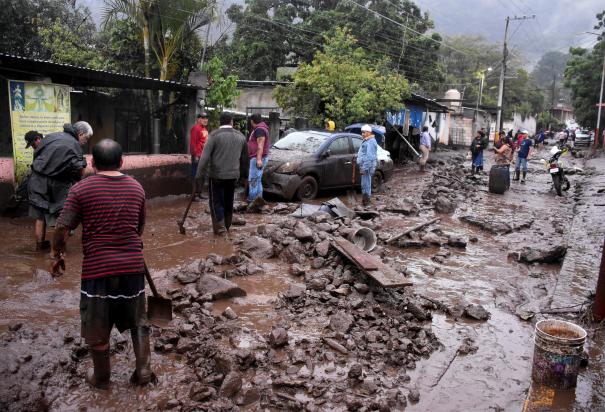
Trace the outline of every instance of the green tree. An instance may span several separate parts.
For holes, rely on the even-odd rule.
[[[596,15],[598,22],[593,29],[601,31],[596,45],[590,50],[582,48],[570,48],[570,56],[565,72],[565,86],[571,90],[571,98],[574,111],[577,122],[584,127],[595,127],[597,120],[597,110],[596,105],[599,100],[599,94],[601,82],[601,76],[603,65],[603,61],[605,54],[605,10]],[[605,115],[602,111],[601,122],[598,129],[602,130],[605,126]]]
[[[208,79],[208,88],[206,98],[206,106],[214,108],[210,115],[210,121],[212,127],[218,125],[218,117],[223,108],[233,106],[239,93],[237,90],[237,76],[232,74],[227,74],[224,63],[215,55],[207,64],[205,64],[203,70],[207,73]]]
[[[106,63],[98,52],[96,42],[86,43],[87,38],[80,36],[74,31],[66,26],[57,18],[53,23],[47,26],[39,28],[39,34],[43,47],[47,49],[50,54],[49,57],[52,61],[97,69],[107,68]]]
[[[303,63],[294,74],[292,84],[278,87],[275,93],[278,104],[294,113],[308,117],[315,125],[322,125],[327,117],[332,119],[340,126],[356,121],[373,121],[383,116],[385,110],[401,107],[403,99],[409,95],[408,81],[401,75],[389,69],[385,60],[377,61],[371,59],[363,48],[360,48],[348,29],[338,28],[330,35],[326,35],[323,51],[317,51],[312,63]]]
[[[357,46],[365,49],[368,57],[378,61],[388,56],[392,68],[425,86],[430,85],[432,81],[441,79],[437,56],[441,39],[440,34],[423,35],[434,27],[433,22],[410,0],[371,0],[367,2],[348,0],[314,0],[293,2],[284,0],[248,0],[246,6],[234,5],[227,10],[227,15],[237,25],[231,43],[221,45],[216,49],[227,65],[237,71],[241,78],[261,80],[275,78],[277,68],[284,65],[292,66],[312,62],[316,50],[322,47],[325,35],[332,32],[335,27],[345,27],[355,33],[358,40]]]
[[[94,24],[91,19],[89,10],[85,7],[75,6],[73,1],[63,0],[0,0],[0,47],[1,52],[42,59],[50,59],[57,50],[50,50],[41,35],[41,29],[53,26],[58,19],[64,28],[71,32],[68,37],[73,38],[76,44],[90,45],[94,43],[96,32]]]

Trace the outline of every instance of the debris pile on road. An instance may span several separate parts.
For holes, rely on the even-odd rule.
[[[478,185],[484,185],[486,178],[482,175],[467,174],[461,165],[444,166],[432,174],[432,183],[428,185],[422,194],[422,200],[424,205],[432,205],[436,212],[444,214],[452,214],[457,208],[459,203],[466,200],[477,200]]]

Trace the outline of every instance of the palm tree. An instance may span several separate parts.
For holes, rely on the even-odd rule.
[[[129,19],[136,23],[139,28],[140,26],[143,42],[145,65],[145,76],[150,78],[150,49],[151,27],[151,9],[155,0],[105,0],[105,8],[102,20],[102,25],[106,26],[112,22],[121,18]]]

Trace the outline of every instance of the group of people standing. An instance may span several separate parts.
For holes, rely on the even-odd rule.
[[[531,157],[532,153],[533,141],[526,131],[520,131],[517,135],[515,140],[512,136],[512,132],[504,136],[495,144],[494,149],[496,156],[495,158],[496,164],[503,165],[510,165],[513,161],[515,152],[517,152],[517,157],[515,163],[515,172],[513,180],[525,183],[528,167],[527,168],[528,161]]]
[[[191,171],[195,186],[201,191],[204,186],[204,181],[208,178],[208,195],[213,231],[218,236],[228,231],[232,223],[234,195],[237,181],[242,178],[247,178],[247,190],[248,212],[259,212],[264,205],[262,181],[263,172],[268,162],[271,141],[269,128],[259,113],[254,113],[250,118],[252,130],[247,140],[241,132],[233,128],[233,118],[231,114],[224,112],[220,114],[218,129],[208,133],[208,116],[205,112],[199,114],[195,125],[190,130],[190,147],[192,164]]]

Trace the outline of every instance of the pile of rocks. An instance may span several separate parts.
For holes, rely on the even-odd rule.
[[[470,199],[476,199],[478,195],[478,187],[485,184],[486,178],[482,175],[475,175],[467,173],[461,165],[444,166],[437,171],[432,176],[433,181],[422,194],[422,202],[426,205],[432,205],[437,213],[450,214],[454,212],[458,206],[459,202]]]

